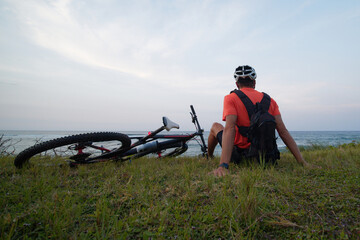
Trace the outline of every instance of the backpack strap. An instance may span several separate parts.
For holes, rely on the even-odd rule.
[[[271,100],[270,96],[267,94],[263,92],[263,97],[260,103],[262,106],[264,111],[268,111],[270,106]]]
[[[246,95],[240,90],[236,90],[238,89],[234,90],[230,93],[235,93],[240,99],[243,103],[248,113],[249,119],[251,119],[251,115],[255,112],[255,106],[252,102],[247,95]],[[246,138],[249,131],[249,127],[243,126],[239,126],[237,125],[239,133]]]
[[[236,89],[232,91],[231,92],[231,93],[235,93],[240,99],[243,103],[248,113],[249,119],[250,120],[252,115],[255,111],[255,106],[247,95],[242,92],[241,90]],[[262,106],[264,111],[268,111],[270,106],[271,100],[270,96],[267,94],[263,92],[263,97],[260,103]],[[237,126],[240,134],[243,136],[247,137],[248,131],[249,131],[249,127],[241,126]]]
[[[255,111],[255,107],[254,105],[248,96],[244,94],[241,90],[235,90],[231,92],[233,92],[238,96],[243,103],[246,108],[248,114],[250,120],[252,115]]]

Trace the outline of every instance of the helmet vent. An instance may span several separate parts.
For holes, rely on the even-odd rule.
[[[235,80],[238,81],[239,77],[240,78],[250,77],[253,80],[255,80],[257,76],[255,70],[251,66],[245,65],[244,66],[240,66],[237,68],[236,69],[234,75]]]

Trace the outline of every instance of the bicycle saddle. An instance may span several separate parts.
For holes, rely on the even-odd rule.
[[[163,117],[163,123],[166,130],[169,131],[173,128],[175,128],[179,129],[179,125],[176,123],[172,121],[168,118],[167,117]]]

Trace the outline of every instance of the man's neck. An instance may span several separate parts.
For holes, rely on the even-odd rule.
[[[240,87],[239,90],[246,89],[254,90],[256,88],[250,87]]]

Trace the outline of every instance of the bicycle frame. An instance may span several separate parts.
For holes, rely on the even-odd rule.
[[[149,134],[141,137],[130,137],[130,139],[138,139],[130,147],[126,148],[120,148],[116,150],[112,151],[97,146],[91,145],[93,144],[87,146],[90,147],[101,150],[107,152],[100,156],[86,159],[88,160],[80,163],[92,163],[102,161],[105,159],[116,158],[116,160],[125,161],[144,156],[151,153],[157,153],[159,157],[162,157],[161,154],[163,150],[171,148],[177,148],[172,152],[165,155],[167,156],[178,155],[186,151],[187,147],[186,143],[199,135],[201,143],[200,144],[203,155],[207,157],[207,147],[203,135],[204,130],[200,126],[194,109],[191,104],[191,112],[190,112],[192,120],[195,126],[196,130],[194,133],[188,134],[170,134],[172,135],[162,134],[164,135],[157,134],[166,129],[168,131],[172,128],[177,127],[178,129],[178,124],[171,122],[168,118],[163,117],[164,126],[163,126],[152,132],[149,132]],[[175,125],[169,127],[166,123],[167,121]],[[156,141],[161,139],[165,141]],[[148,148],[144,147],[148,144]],[[79,154],[82,150],[80,149]]]
[[[187,149],[186,143],[197,136],[202,136],[202,133],[198,132],[194,132],[196,133],[186,134],[161,135],[156,135],[151,137],[149,141],[144,142],[142,141],[145,137],[142,138],[133,144],[131,149],[123,154],[123,156],[128,156],[135,155],[130,158],[136,158],[152,153],[157,153],[159,157],[162,157],[161,152],[166,149],[173,148],[182,148],[184,153]],[[139,151],[139,148],[136,148],[136,146],[141,146],[146,144],[150,144],[153,143],[152,147],[147,148],[143,151]],[[130,139],[140,139],[137,137],[130,137]],[[171,155],[172,152],[165,155],[167,156]],[[156,141],[158,140],[165,140],[163,141]],[[124,159],[127,160],[129,159]]]

